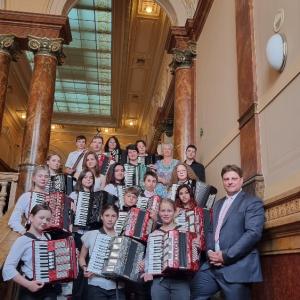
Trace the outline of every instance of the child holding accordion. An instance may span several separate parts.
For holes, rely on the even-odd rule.
[[[91,258],[94,246],[99,232],[104,235],[112,237],[116,236],[114,228],[115,224],[117,220],[119,211],[117,206],[113,204],[105,204],[102,209],[101,214],[101,218],[103,225],[99,230],[94,230],[87,232],[81,237],[83,244],[80,252],[79,263],[84,272],[84,276],[88,279],[87,299],[91,300],[108,299],[116,299],[116,295],[118,291],[118,299],[122,300],[125,299],[123,288],[124,285],[121,282],[118,287],[115,281],[95,274],[89,271],[88,270],[87,260],[88,253]],[[101,256],[105,256],[105,250],[104,250]]]
[[[50,222],[51,216],[51,211],[47,204],[37,204],[31,211],[29,217],[30,225],[30,229],[22,236],[17,239],[12,246],[4,264],[2,273],[4,281],[12,280],[21,286],[19,296],[19,300],[56,300],[57,294],[54,285],[36,280],[33,279],[33,240],[48,240],[48,237],[42,232],[46,229]],[[21,261],[21,269],[19,273],[18,266],[20,266]]]
[[[152,300],[168,299],[175,300],[189,300],[190,297],[189,275],[179,273],[179,270],[174,269],[167,273],[162,272],[163,262],[163,251],[161,248],[161,241],[163,241],[165,235],[171,232],[175,232],[176,234],[180,234],[175,223],[175,214],[176,210],[174,201],[167,199],[162,199],[159,208],[159,215],[163,225],[149,235],[148,239],[145,262],[145,272],[142,276],[146,282],[153,280],[151,290],[151,294]],[[195,262],[194,267],[197,266],[197,262]],[[186,252],[185,248],[182,252]],[[196,271],[197,267],[193,270]]]

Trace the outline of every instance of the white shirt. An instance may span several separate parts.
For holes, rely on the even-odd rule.
[[[109,290],[116,289],[116,282],[97,275],[92,276],[94,277],[88,279],[88,283],[89,285],[98,286],[106,290]],[[89,249],[89,256],[91,257],[92,252],[97,235],[98,233],[99,235],[99,230],[93,230],[84,234],[81,238],[82,241],[85,247]],[[119,288],[125,286],[121,283],[118,284]]]
[[[10,250],[3,267],[2,273],[4,281],[10,280],[15,277],[19,273],[16,269],[20,260],[22,260],[24,263],[21,268],[22,272],[29,278],[33,278],[33,268],[32,255],[33,257],[32,248],[32,243],[33,239],[26,236],[21,236],[14,242]],[[39,240],[47,240],[47,238],[43,235]]]
[[[118,194],[118,190],[116,186],[110,183],[111,184],[106,185],[104,189],[104,191],[105,191],[117,197],[119,196]]]
[[[99,177],[95,177],[94,192],[97,192],[103,190],[105,186],[106,177],[102,174],[101,173]]]
[[[77,151],[70,152],[68,156],[67,160],[65,164],[65,167],[70,168],[72,168],[74,165],[79,156],[84,150],[75,150]],[[82,166],[84,155],[83,155],[76,167],[76,174],[77,172],[79,175],[82,170]]]
[[[25,231],[25,227],[22,224],[22,218],[24,215],[26,219],[28,219],[30,202],[31,196],[31,192],[26,192],[21,195],[17,201],[17,202],[8,222],[9,227],[14,231],[21,233],[21,232]]]

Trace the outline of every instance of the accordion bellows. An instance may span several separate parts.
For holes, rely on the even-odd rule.
[[[133,281],[137,281],[139,277],[139,264],[143,259],[145,250],[145,246],[139,242],[124,236],[120,237],[112,237],[99,233],[96,239],[88,266],[87,270],[101,276],[103,276],[115,279],[119,278]]]
[[[60,281],[70,281],[76,278],[78,269],[77,264],[76,251],[74,239],[71,237],[64,239],[43,241],[37,240],[33,240],[32,244],[33,250],[33,276],[34,280],[36,280],[47,283],[51,282]]]

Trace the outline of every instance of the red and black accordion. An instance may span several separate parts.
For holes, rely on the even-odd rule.
[[[56,193],[52,193],[47,196],[47,202],[52,212],[51,221],[50,219],[50,224],[47,228],[46,231],[57,231],[70,232],[71,230],[70,226],[72,223],[72,212],[71,207],[72,199],[70,198],[62,192],[54,192]]]
[[[74,239],[71,237],[64,239],[43,241],[39,240],[33,240],[32,244],[33,250],[33,279],[46,283],[58,281],[63,281],[65,282],[70,281],[77,277],[77,270],[78,272],[77,264],[76,251]]]
[[[176,230],[170,230],[169,232],[159,235],[153,235],[148,237],[146,267],[146,272],[152,274],[167,274],[171,272],[196,272],[199,267],[197,247],[195,241],[195,234],[190,232],[183,232]]]
[[[141,196],[138,197],[137,202],[137,207],[145,210],[147,209],[156,213],[158,213],[159,209],[160,202],[161,200],[159,196],[155,195],[151,197],[150,198]]]
[[[200,250],[204,250],[205,245],[204,224],[204,210],[203,208],[195,207],[194,209],[186,210],[183,209],[175,219],[175,223],[179,226],[180,226],[180,230],[192,232],[197,234],[197,239],[199,240]]]
[[[147,210],[143,210],[139,208],[131,208],[129,212],[124,226],[125,230],[124,231],[124,235],[133,238],[143,241],[147,241],[147,236],[151,233],[153,225],[153,221],[150,217],[150,212]]]

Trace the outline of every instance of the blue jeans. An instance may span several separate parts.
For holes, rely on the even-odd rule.
[[[117,299],[116,294],[116,289],[108,290],[103,289],[97,286],[89,285],[88,286],[88,295],[87,299],[92,300],[115,300]],[[118,291],[119,295],[119,300],[125,300],[124,292],[123,289],[119,289]]]
[[[190,300],[190,288],[188,280],[181,279],[158,277],[160,278],[154,278],[151,289],[151,294],[152,300]]]

